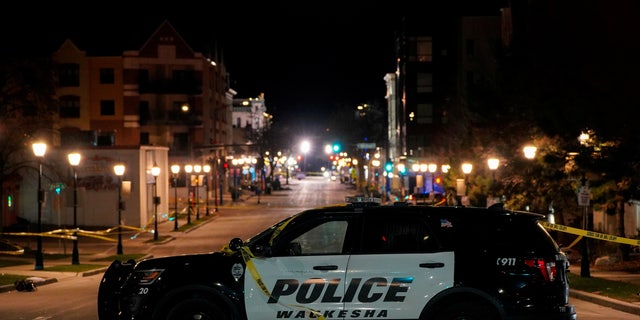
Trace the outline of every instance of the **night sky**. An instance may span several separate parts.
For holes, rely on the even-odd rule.
[[[330,2],[279,2],[269,5],[235,1],[231,4],[207,4],[185,1],[164,5],[156,2],[150,7],[115,1],[102,8],[98,3],[79,6],[54,6],[50,4],[2,4],[0,10],[0,35],[4,43],[0,48],[0,56],[13,55],[46,55],[56,50],[67,37],[90,55],[121,55],[123,50],[137,50],[164,20],[168,20],[194,50],[210,55],[225,65],[230,76],[232,89],[238,92],[237,98],[256,97],[264,92],[268,110],[275,116],[276,122],[288,121],[321,127],[334,108],[351,107],[375,101],[384,102],[385,89],[384,74],[395,71],[394,52],[394,29],[398,15],[391,16],[381,5],[326,5]]]
[[[483,6],[492,1],[457,0],[440,2],[432,1],[410,4],[400,1],[364,1],[360,3],[341,1],[274,1],[253,3],[246,1],[186,1],[168,3],[154,2],[143,4],[119,1],[74,3],[67,5],[63,2],[47,3],[16,2],[0,4],[0,56],[19,54],[48,55],[59,47],[66,38],[70,38],[82,49],[93,55],[120,55],[125,50],[137,50],[164,20],[168,20],[194,49],[222,61],[230,75],[232,89],[238,92],[237,98],[255,97],[264,92],[268,111],[274,115],[275,122],[322,128],[335,108],[353,108],[362,103],[384,103],[385,88],[384,75],[395,71],[394,32],[399,15],[420,12],[428,16],[441,16],[447,10],[470,7],[467,3]],[[619,59],[637,55],[638,41],[630,34],[639,21],[631,12],[639,7],[631,0],[590,0],[586,1],[564,1],[562,10],[555,19],[549,21],[551,34],[566,32],[567,46],[557,53],[566,53],[571,43],[580,43],[583,54],[577,53],[576,57],[585,62],[585,70],[591,70],[587,65],[604,61],[624,63]],[[606,66],[593,71],[608,72],[611,68]],[[607,75],[598,77],[606,81]],[[468,8],[468,13],[478,8]],[[549,1],[539,0],[542,5]]]

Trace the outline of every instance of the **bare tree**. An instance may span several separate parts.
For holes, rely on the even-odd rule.
[[[49,60],[25,59],[14,59],[0,61],[0,195],[2,195],[2,214],[0,214],[0,231],[5,227],[6,206],[5,186],[20,182],[21,173],[25,170],[36,168],[32,161],[31,143],[38,139],[48,139],[52,137],[53,119],[53,111],[57,109],[54,98],[55,86],[53,69]]]

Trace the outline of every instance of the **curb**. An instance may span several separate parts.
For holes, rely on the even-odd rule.
[[[614,299],[604,296],[583,291],[578,290],[570,289],[570,296],[578,299],[583,300],[620,311],[636,315],[640,314],[640,305],[624,301]]]

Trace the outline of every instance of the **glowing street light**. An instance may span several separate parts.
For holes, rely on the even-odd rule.
[[[468,191],[469,187],[470,184],[468,180],[468,175],[471,173],[473,165],[469,163],[463,163],[462,166],[462,170],[465,175],[465,196],[468,195]]]
[[[188,164],[184,166],[185,171],[188,175],[189,176],[189,180],[187,185],[188,203],[188,205],[187,224],[191,224],[191,213],[193,209],[191,198],[191,185],[192,187],[191,178],[191,174],[193,170],[193,166],[189,164]]]
[[[208,205],[209,201],[209,174],[211,171],[211,166],[207,164],[203,166],[203,171],[206,175],[205,184],[205,205],[206,211],[205,209],[206,216],[209,216],[209,209]]]
[[[202,170],[202,166],[197,164],[193,166],[194,171],[196,174],[195,194],[196,208],[196,220],[199,220],[199,207],[200,203],[199,194],[199,189],[201,184],[200,173]]]
[[[180,166],[176,164],[175,164],[170,167],[173,177],[172,175],[173,180],[174,192],[174,230],[177,231],[178,229],[178,204],[177,187],[178,175],[180,171]]]
[[[525,158],[530,159],[536,158],[535,157],[537,149],[535,146],[532,146],[528,145],[523,148],[523,150]]]
[[[491,188],[491,193],[493,194],[495,187],[495,171],[498,169],[500,161],[496,158],[489,158],[487,161],[488,166],[492,173],[492,178],[491,185],[490,190]]]
[[[47,147],[46,143],[37,142],[32,144],[33,151],[36,157],[38,157],[39,168],[38,183],[38,192],[37,196],[38,200],[37,232],[38,233],[37,242],[37,250],[35,258],[35,270],[40,270],[44,269],[43,261],[42,242],[42,234],[41,236],[42,228],[41,218],[42,216],[42,207],[44,203],[44,192],[41,185],[42,175],[42,164],[46,151]]]
[[[157,195],[157,177],[158,177],[160,173],[160,169],[161,168],[156,165],[155,165],[151,168],[151,172],[154,178],[154,182],[153,185],[154,189],[153,192],[154,214],[154,240],[158,240],[158,225],[157,212],[158,206],[160,202],[160,198]]]
[[[68,153],[68,160],[73,170],[73,221],[74,235],[72,255],[72,264],[79,265],[79,255],[78,249],[77,230],[78,230],[77,223],[77,170],[76,170],[81,160],[81,156],[78,152]]]
[[[118,234],[117,255],[123,255],[122,236],[122,216],[121,218],[123,206],[122,199],[122,177],[125,172],[125,164],[115,164],[114,167],[114,172],[118,178]]]

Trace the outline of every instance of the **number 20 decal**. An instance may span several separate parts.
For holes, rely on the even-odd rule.
[[[139,290],[138,294],[140,295],[144,295],[148,294],[149,290],[147,287],[143,287],[145,288],[139,288]]]
[[[516,264],[516,258],[508,258],[501,257],[497,258],[496,264],[499,266],[515,266]]]

